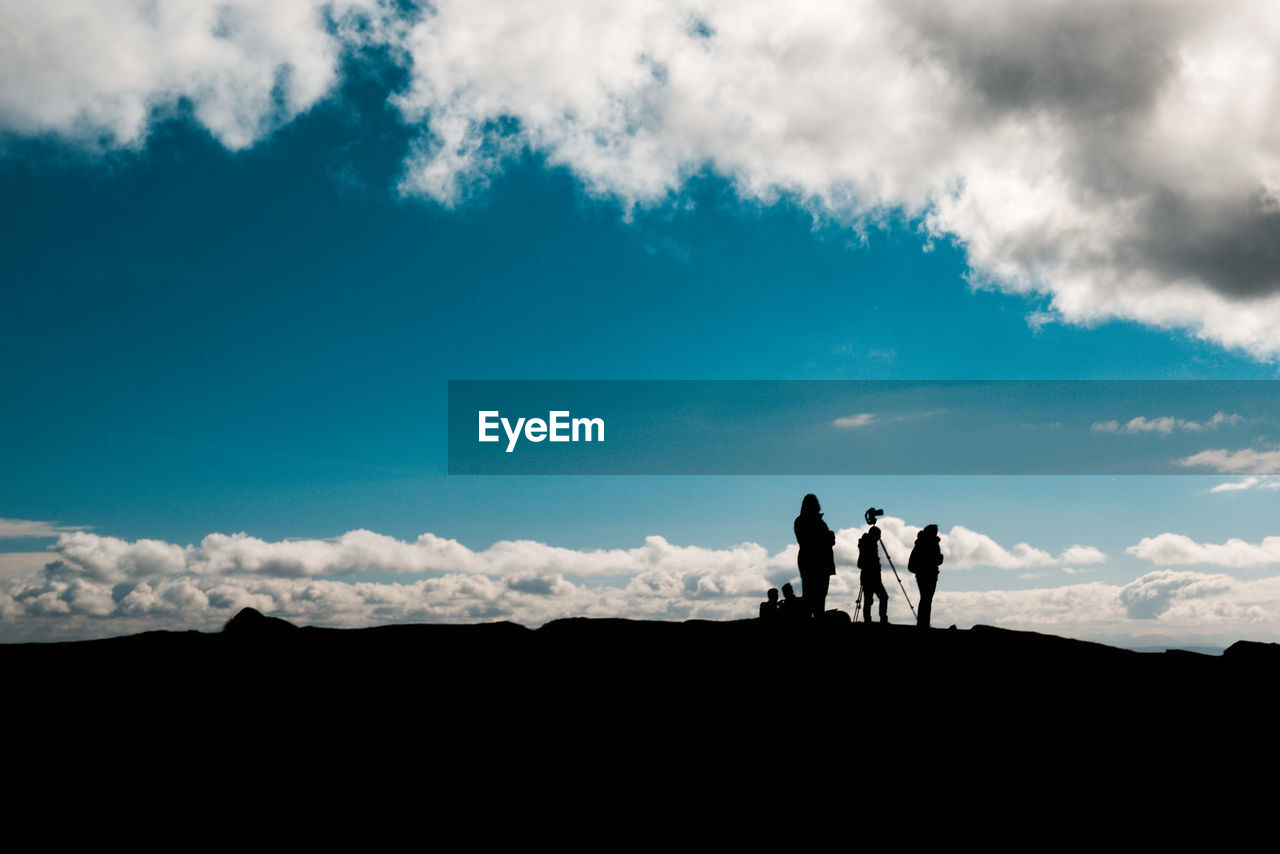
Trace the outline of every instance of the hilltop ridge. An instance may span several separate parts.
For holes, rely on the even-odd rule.
[[[611,786],[639,786],[637,773],[690,762],[718,779],[767,778],[836,760],[909,777],[927,755],[928,768],[1025,767],[1040,776],[1079,758],[1116,750],[1157,760],[1171,740],[1239,725],[1270,710],[1271,687],[1280,668],[1280,645],[1238,642],[1219,657],[1190,652],[1144,653],[1048,635],[983,626],[920,633],[913,627],[852,624],[773,626],[755,620],[663,622],[572,617],[531,629],[516,624],[398,625],[352,629],[301,627],[245,609],[219,633],[157,632],[97,641],[0,646],[0,665],[20,702],[8,705],[2,720],[8,731],[26,733],[14,761],[35,784],[52,786],[122,774],[214,787],[252,775],[263,763],[299,770],[369,774],[422,761],[434,771],[423,784],[443,797],[460,785],[479,785],[500,769],[522,773],[567,765]],[[109,740],[76,740],[88,714]]]

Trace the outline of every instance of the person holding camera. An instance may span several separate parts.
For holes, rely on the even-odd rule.
[[[875,524],[871,524],[869,530],[860,537],[858,544],[859,554],[857,564],[860,570],[860,582],[863,593],[864,622],[871,623],[873,595],[879,597],[880,624],[887,624],[887,594],[881,576],[881,565],[878,551],[880,544],[881,531]]]

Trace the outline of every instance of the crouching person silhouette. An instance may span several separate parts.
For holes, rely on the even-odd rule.
[[[810,616],[805,603],[802,598],[795,595],[793,587],[790,583],[785,583],[782,588],[783,599],[779,606],[779,614],[782,622],[790,624],[807,622]]]
[[[881,624],[887,624],[887,594],[881,578],[881,566],[879,558],[880,529],[874,525],[859,538],[858,549],[859,554],[857,564],[860,570],[860,581],[863,591],[864,622],[871,623],[873,595],[879,597],[879,614]]]
[[[780,620],[781,616],[780,611],[779,592],[777,588],[770,588],[767,592],[767,601],[760,603],[759,614],[760,620],[764,622],[776,622]]]
[[[908,569],[915,575],[920,594],[917,625],[922,629],[928,629],[930,625],[931,605],[936,588],[943,556],[940,550],[940,540],[937,525],[931,523],[918,533],[908,564]]]
[[[804,601],[808,604],[810,613],[815,620],[821,620],[825,611],[825,601],[828,591],[830,577],[835,574],[834,552],[835,535],[823,520],[818,499],[814,494],[807,494],[802,501],[801,513],[794,521],[793,528],[799,547],[798,566],[802,581]]]

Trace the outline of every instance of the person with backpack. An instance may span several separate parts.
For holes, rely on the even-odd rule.
[[[825,601],[829,587],[830,577],[835,574],[834,549],[835,535],[823,520],[818,499],[814,494],[807,494],[802,501],[801,514],[794,519],[793,528],[799,546],[798,567],[802,579],[803,597],[814,620],[821,620],[825,612]]]
[[[935,592],[943,558],[940,548],[940,539],[937,524],[931,524],[919,531],[908,562],[908,569],[915,575],[920,594],[920,600],[917,616],[917,626],[922,629],[928,629],[930,624],[932,598]]]
[[[857,564],[860,570],[860,582],[863,592],[864,622],[870,623],[872,611],[872,596],[879,596],[879,607],[880,623],[887,626],[887,593],[883,584],[878,550],[880,545],[881,530],[872,524],[868,531],[861,536],[858,542],[858,559]]]

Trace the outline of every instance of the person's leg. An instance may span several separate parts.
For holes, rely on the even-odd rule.
[[[879,613],[881,622],[887,622],[887,592],[884,586],[882,578],[876,578],[869,588],[868,597],[873,594],[879,598]],[[870,621],[870,611],[868,611],[867,620]]]
[[[829,576],[825,575],[813,578],[814,597],[810,604],[811,611],[815,620],[821,620],[825,612],[825,601],[829,587]],[[806,600],[809,595],[806,592]]]
[[[920,593],[920,602],[918,614],[918,626],[924,629],[930,628],[931,608],[932,599],[936,589],[937,575],[932,573],[922,573],[916,577]]]

